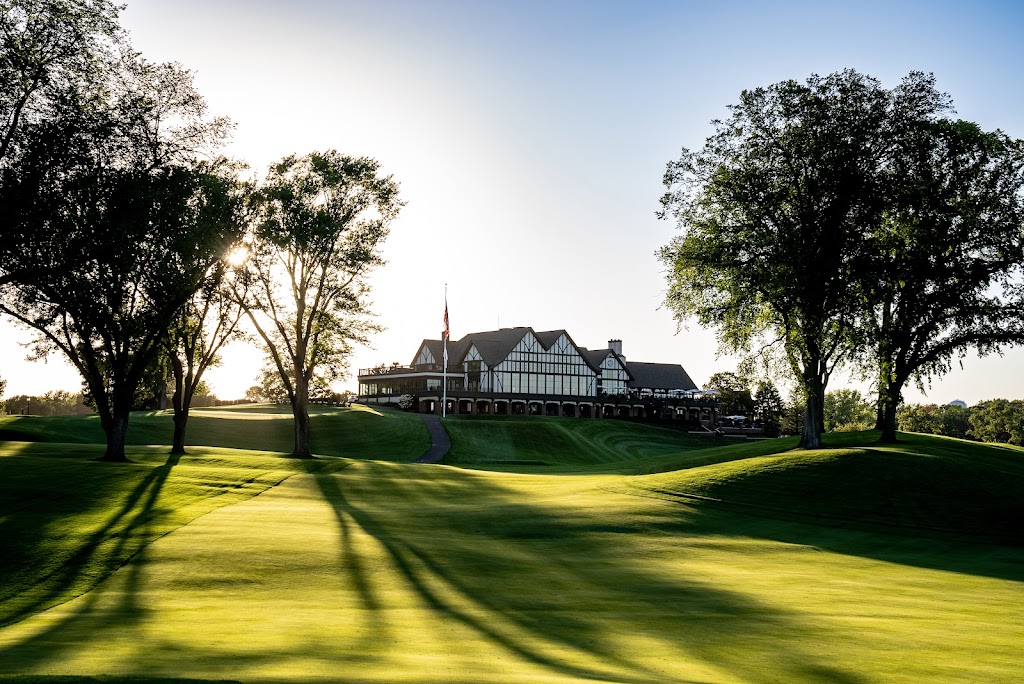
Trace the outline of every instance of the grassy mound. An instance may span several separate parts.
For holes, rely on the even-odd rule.
[[[543,417],[477,417],[459,416],[446,419],[445,426],[452,439],[452,448],[444,462],[452,464],[488,466],[588,466],[618,464],[629,461],[667,458],[673,464],[679,459],[671,458],[680,454],[721,444],[721,439],[690,435],[684,432],[622,421]]]
[[[314,406],[310,408],[311,424],[311,447],[314,454],[405,461],[414,460],[430,447],[429,435],[419,416],[385,409],[379,410],[366,407],[339,408]],[[251,405],[247,406],[194,409],[190,414],[187,435],[187,445],[289,452],[293,444],[293,426],[290,408],[286,405]],[[105,441],[97,415],[60,417],[0,416],[0,440],[97,444]],[[173,433],[172,413],[167,411],[132,414],[126,442],[133,445],[170,445]]]
[[[898,446],[873,444],[874,432],[834,437],[835,448],[764,455],[744,454],[744,446],[733,447],[731,460],[701,467],[631,479],[627,487],[664,497],[709,499],[753,508],[767,514],[783,514],[892,527],[935,530],[963,534],[1011,537],[1024,542],[1024,449],[982,444],[925,435],[903,435]],[[713,459],[714,454],[705,451],[701,456]]]

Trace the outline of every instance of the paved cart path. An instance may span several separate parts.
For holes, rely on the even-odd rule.
[[[427,426],[431,436],[431,448],[414,462],[419,463],[438,463],[447,454],[451,447],[451,441],[449,436],[440,421],[440,417],[434,414],[421,414],[423,419]]]

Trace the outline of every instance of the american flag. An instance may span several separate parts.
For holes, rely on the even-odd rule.
[[[444,316],[443,320],[444,324],[443,335],[443,339],[448,339],[450,334],[449,325],[449,317],[447,303],[445,301]]]

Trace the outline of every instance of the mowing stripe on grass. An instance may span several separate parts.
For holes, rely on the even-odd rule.
[[[537,476],[362,462],[335,474],[298,474],[259,496],[212,512],[151,544],[91,593],[0,631],[0,672],[146,675],[237,679],[247,682],[565,682],[594,681],[665,682],[1016,682],[1024,625],[1018,606],[1021,582],[999,578],[998,564],[1020,564],[1020,550],[972,548],[763,518],[707,507],[626,495],[608,489],[631,478],[616,476]]]

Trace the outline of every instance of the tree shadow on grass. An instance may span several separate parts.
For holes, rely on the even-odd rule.
[[[899,445],[874,446],[835,450],[830,457],[782,468],[761,467],[705,479],[640,478],[627,485],[630,493],[644,493],[696,507],[703,512],[701,525],[720,534],[761,538],[826,549],[838,553],[925,568],[1024,582],[1024,462],[1020,450],[907,434]]]
[[[853,684],[861,678],[820,661],[798,643],[816,635],[816,628],[795,615],[704,583],[650,573],[620,546],[635,530],[606,523],[594,525],[524,501],[485,478],[446,468],[442,478],[402,479],[317,476],[317,482],[339,521],[349,520],[382,545],[399,575],[440,620],[454,620],[482,640],[522,660],[561,675],[584,680],[650,682],[667,681],[664,672],[615,642],[623,635],[659,641],[681,659],[699,659],[752,681],[776,681],[780,678]],[[776,671],[766,672],[755,663],[769,658]]]
[[[697,510],[699,515],[666,523],[665,528],[675,533],[696,534],[719,534],[727,536],[756,538],[826,550],[834,553],[921,568],[1024,583],[1024,549],[1018,543],[1005,544],[986,536],[973,537],[928,529],[898,528],[844,519],[810,516],[778,509],[753,508],[722,502],[696,501],[682,497],[675,497],[679,503]]]
[[[386,607],[378,593],[372,578],[372,570],[355,547],[353,527],[356,523],[338,506],[331,506],[340,533],[340,564],[347,569],[356,590],[366,621],[366,625],[361,638],[348,649],[354,654],[365,653],[373,643],[381,643],[389,639],[389,629],[386,617]],[[316,482],[327,501],[344,500],[337,478],[327,475],[316,475]]]
[[[154,518],[156,503],[172,469],[179,463],[180,455],[171,454],[163,464],[154,468],[130,491],[117,511],[78,548],[68,562],[56,571],[44,577],[29,591],[34,595],[4,625],[12,624],[44,609],[84,593],[84,597],[74,613],[18,644],[0,651],[0,673],[5,671],[4,663],[15,663],[13,672],[23,672],[37,665],[59,661],[62,650],[78,646],[53,637],[78,622],[87,621],[97,633],[114,628],[120,629],[138,622],[144,617],[145,609],[138,601],[146,564],[145,549],[154,537],[149,528]],[[95,610],[99,594],[89,591],[121,565],[127,573],[123,590],[115,607]],[[101,555],[100,563],[107,571],[100,575],[82,578],[83,570],[96,563]],[[81,590],[70,596],[66,592],[77,583]],[[39,648],[40,643],[47,643],[47,648]]]
[[[61,586],[73,584],[77,575],[102,553],[105,558],[124,560],[100,575],[92,578],[70,610],[20,641],[0,648],[0,677],[22,677],[21,673],[39,671],[62,662],[68,654],[104,648],[106,638],[142,630],[152,611],[147,605],[145,590],[150,544],[169,530],[150,528],[161,492],[180,456],[171,454],[163,464],[152,469],[125,497],[122,504],[74,555],[74,560],[59,572],[43,579],[47,596],[60,599]],[[132,675],[99,675],[105,681],[228,681],[221,680],[167,678],[160,665],[141,658],[128,670]],[[216,653],[205,657],[221,669],[254,662],[269,662],[291,655],[288,651],[268,649],[263,652],[234,657]],[[177,642],[154,640],[145,651],[179,660],[203,658],[203,646],[184,648]],[[289,461],[295,471],[310,473],[322,471],[335,472],[351,465],[340,459],[319,459],[312,461]],[[19,611],[18,620],[10,620],[9,625],[71,598],[47,602],[41,597]],[[116,586],[109,592],[95,585],[111,579],[111,574],[118,569]],[[23,681],[31,681],[34,675],[24,675]],[[112,537],[106,545],[104,535]]]
[[[363,645],[387,643],[394,637],[388,621],[403,619],[379,583],[378,573],[397,576],[427,610],[438,629],[454,626],[487,648],[506,653],[511,659],[572,680],[651,682],[681,681],[677,667],[660,665],[659,657],[700,664],[752,683],[791,680],[853,684],[863,681],[808,647],[823,638],[844,638],[834,628],[710,584],[658,571],[632,552],[638,528],[628,521],[573,513],[570,508],[536,503],[486,477],[450,469],[361,464],[338,475],[318,474],[310,463],[311,474],[339,526],[339,564],[358,593],[358,607],[367,614],[360,641],[340,645],[317,640],[318,624],[308,623],[308,636],[293,643],[246,652],[211,644],[153,638],[122,669],[142,674],[166,674],[167,663],[186,659],[210,673],[229,673],[235,668],[255,669],[316,655],[322,666],[332,666],[342,682],[352,663],[366,660]],[[103,646],[109,638],[141,624],[147,617],[144,584],[148,558],[145,550],[122,569],[114,592],[91,592],[75,604],[74,611],[19,642],[0,650],[0,672],[42,671],[73,653]],[[381,547],[386,566],[360,551],[363,534]],[[150,487],[135,489],[140,508],[152,506],[158,491]],[[660,656],[651,658],[644,645],[654,645]],[[396,654],[417,644],[393,644]],[[286,615],[280,619],[294,623],[298,616]]]
[[[13,587],[17,592],[7,600],[17,599],[17,609],[0,617],[0,627],[15,623],[30,615],[86,592],[153,540],[144,530],[154,515],[155,503],[172,469],[179,461],[179,456],[171,455],[163,465],[153,468],[123,496],[122,504],[97,528],[57,567],[45,574],[34,578],[32,584]],[[44,506],[34,505],[6,516],[3,526],[23,540],[34,543],[43,536],[46,529],[58,523],[60,515],[68,511],[59,507],[49,511]],[[86,509],[101,505],[104,499],[121,494],[111,488],[115,485],[105,472],[79,486],[97,486],[88,498],[81,498],[72,503]],[[9,535],[0,528],[0,539]],[[92,468],[124,467],[99,465]]]

